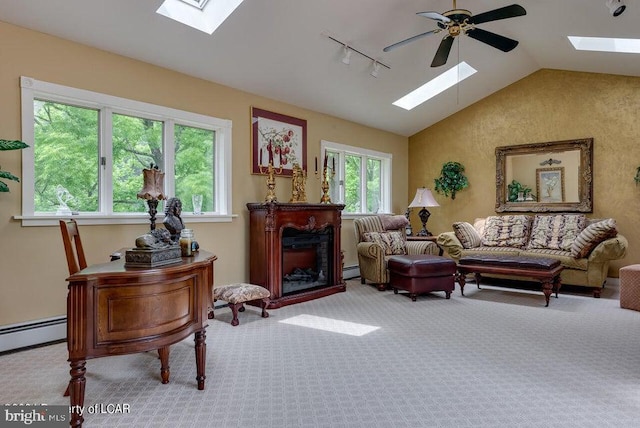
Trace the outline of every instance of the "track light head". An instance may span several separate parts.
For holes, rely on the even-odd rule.
[[[376,61],[374,61],[372,65],[372,71],[371,69],[370,75],[377,79],[378,75],[380,68],[380,64]]]
[[[608,9],[609,7],[609,10],[612,16],[616,17],[620,15],[625,11],[626,7],[625,2],[622,0],[607,0],[605,4]]]
[[[342,63],[349,65],[352,52],[350,48],[346,45],[344,47],[344,55],[342,59]]]

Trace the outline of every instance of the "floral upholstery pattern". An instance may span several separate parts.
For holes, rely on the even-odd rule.
[[[365,242],[374,242],[382,247],[385,255],[402,255],[407,253],[405,235],[399,231],[390,231],[388,232],[364,232],[363,237]]]
[[[569,251],[576,238],[584,228],[587,220],[583,214],[559,214],[557,215],[536,215],[534,219],[529,242],[527,249],[547,249]]]
[[[531,217],[526,215],[506,215],[502,216],[491,216],[487,217],[484,228],[484,232],[482,236],[482,245],[490,247],[513,247],[522,248],[527,244],[529,237],[529,232],[531,225]]]
[[[213,296],[214,300],[221,300],[233,304],[251,301],[254,300],[259,300],[270,297],[270,292],[265,288],[257,285],[244,283],[237,283],[235,284],[224,285],[213,288]]]

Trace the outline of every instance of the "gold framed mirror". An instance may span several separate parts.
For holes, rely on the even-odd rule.
[[[496,155],[496,212],[593,212],[592,191],[592,178],[593,138],[581,139],[498,147],[495,149]]]

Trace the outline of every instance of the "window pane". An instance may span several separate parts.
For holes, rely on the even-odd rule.
[[[381,185],[381,161],[378,159],[367,159],[367,181],[366,185],[367,193],[367,213],[376,213],[380,210],[380,206],[382,202]]]
[[[98,120],[98,111],[64,104],[38,100],[34,100],[34,200],[35,212],[56,212],[63,201],[72,211],[97,212],[99,207],[98,168]]]
[[[356,213],[361,212],[360,196],[361,192],[361,163],[362,159],[358,156],[349,155],[345,155],[345,212]]]
[[[202,207],[202,212],[212,212],[216,210],[214,204],[215,198],[214,149],[215,133],[214,131],[179,125],[175,125],[175,181],[176,195],[182,202],[184,212],[193,212],[192,196],[197,194],[203,196]]]
[[[329,169],[328,173],[329,191],[329,195],[331,199],[332,203],[338,203],[340,201],[339,186],[339,176],[337,175],[337,171],[339,163],[339,154],[333,152],[327,151],[328,163]]]
[[[117,114],[113,114],[112,118],[113,146],[113,212],[146,212],[147,209],[142,199],[137,199],[137,193],[142,189],[142,169],[147,168],[152,164],[164,171],[163,148],[163,122]]]

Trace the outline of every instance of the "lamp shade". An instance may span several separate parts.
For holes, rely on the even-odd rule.
[[[142,190],[137,194],[137,198],[141,199],[150,200],[154,199],[161,200],[165,199],[164,190],[164,173],[157,168],[152,166],[148,169],[143,169],[143,176],[144,182]]]
[[[439,205],[434,198],[430,190],[426,188],[418,188],[415,196],[413,200],[409,205],[408,208],[427,207],[434,207]]]

